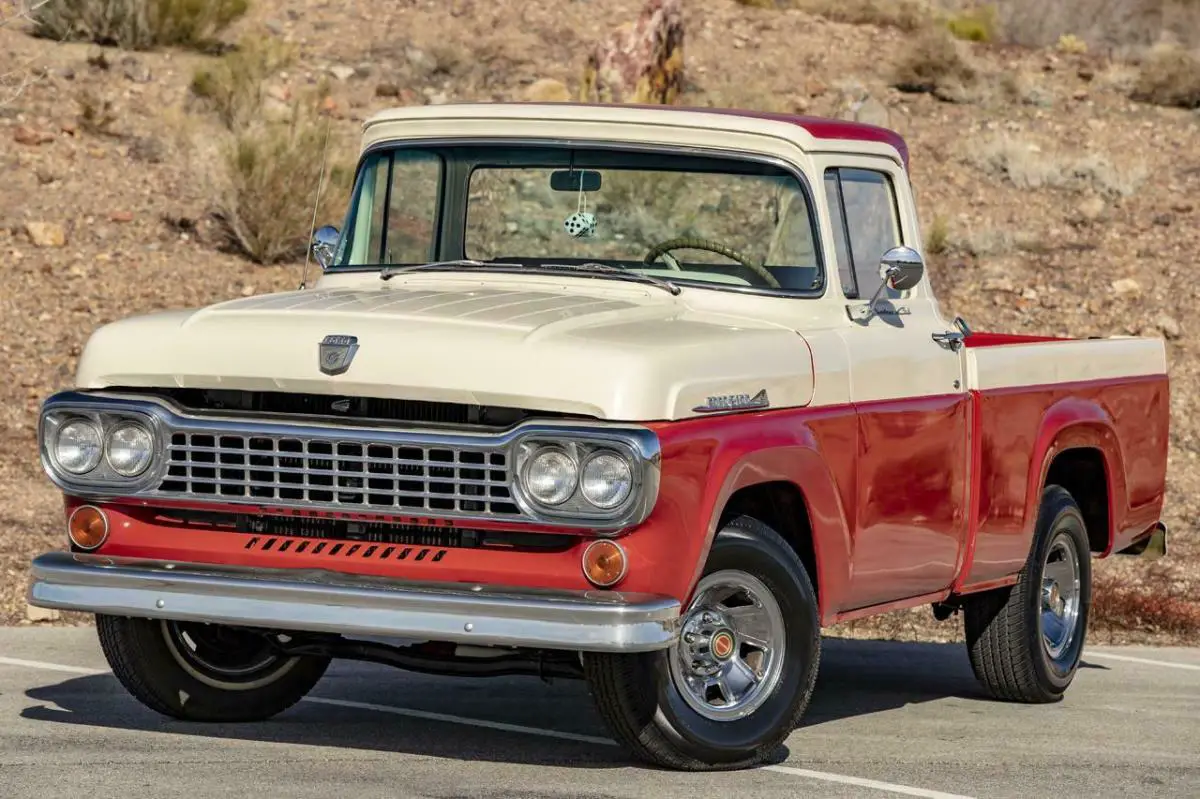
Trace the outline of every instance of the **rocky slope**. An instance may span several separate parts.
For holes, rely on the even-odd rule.
[[[1195,113],[1132,102],[1128,96],[1135,69],[1086,55],[971,44],[972,78],[937,97],[891,89],[895,61],[913,49],[914,35],[889,28],[834,23],[802,12],[751,8],[726,0],[686,6],[684,104],[736,106],[852,116],[890,125],[908,137],[926,235],[939,251],[934,274],[944,306],[980,329],[1084,335],[1139,333],[1168,338],[1174,412],[1167,519],[1174,530],[1173,555],[1149,570],[1135,563],[1103,564],[1099,573],[1185,597],[1200,594],[1199,540],[1192,531],[1200,502],[1200,444],[1191,410],[1199,365],[1191,314],[1200,294],[1191,259],[1200,249],[1200,120]],[[0,252],[8,269],[0,293],[0,529],[0,622],[24,623],[26,564],[35,551],[60,545],[59,499],[40,473],[35,448],[36,413],[41,397],[69,384],[81,345],[100,323],[142,311],[200,305],[228,297],[296,287],[301,265],[257,266],[220,249],[210,220],[212,164],[194,145],[220,129],[188,96],[192,72],[211,58],[188,52],[133,53],[29,38],[17,27],[0,28],[0,74],[31,65],[35,79],[0,114]],[[350,157],[359,121],[377,109],[400,103],[519,99],[563,84],[576,92],[591,44],[638,13],[633,0],[532,3],[462,0],[381,3],[259,2],[228,36],[257,31],[298,45],[300,60],[275,80],[279,92],[330,79],[338,145]],[[954,636],[958,625],[935,628],[923,609],[849,627],[850,634]],[[1131,620],[1132,632],[1096,630],[1102,636],[1134,639],[1162,632],[1149,615]]]

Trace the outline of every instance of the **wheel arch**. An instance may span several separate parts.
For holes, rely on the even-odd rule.
[[[1104,556],[1109,554],[1124,511],[1126,494],[1124,460],[1112,417],[1098,402],[1074,397],[1063,399],[1049,408],[1040,425],[1031,462],[1024,525],[1027,537],[1032,541],[1043,490],[1047,485],[1058,484],[1068,491],[1079,505],[1087,525],[1090,550]]]
[[[831,623],[849,581],[850,543],[846,518],[835,480],[819,451],[805,447],[794,446],[758,450],[744,454],[725,475],[710,517],[708,532],[700,568],[706,558],[713,538],[725,523],[739,515],[749,515],[771,527],[788,542],[808,571],[818,598],[819,614],[823,624]],[[689,588],[694,589],[698,576],[698,571]]]

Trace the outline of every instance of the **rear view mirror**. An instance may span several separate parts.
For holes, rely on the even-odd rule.
[[[337,228],[327,224],[316,230],[310,243],[310,249],[313,255],[323,270],[328,269],[333,263],[337,246],[339,242],[339,232]]]
[[[601,173],[597,171],[571,169],[569,170],[558,170],[551,173],[550,184],[552,190],[558,192],[594,192],[600,190],[602,182]]]

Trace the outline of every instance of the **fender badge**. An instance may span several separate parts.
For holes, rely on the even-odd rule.
[[[319,343],[319,367],[321,372],[330,375],[342,374],[347,371],[358,349],[357,337],[347,335],[328,335]]]
[[[708,396],[705,404],[692,408],[693,412],[704,413],[765,408],[770,406],[767,390],[763,389],[752,396],[745,393],[740,394]]]

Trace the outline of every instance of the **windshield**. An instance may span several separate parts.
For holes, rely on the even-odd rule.
[[[814,233],[814,216],[806,189],[792,173],[774,165],[735,159],[622,150],[497,146],[405,147],[371,153],[363,162],[335,267],[365,269],[467,259],[537,269],[594,263],[679,282],[811,294],[823,289],[823,271]]]

